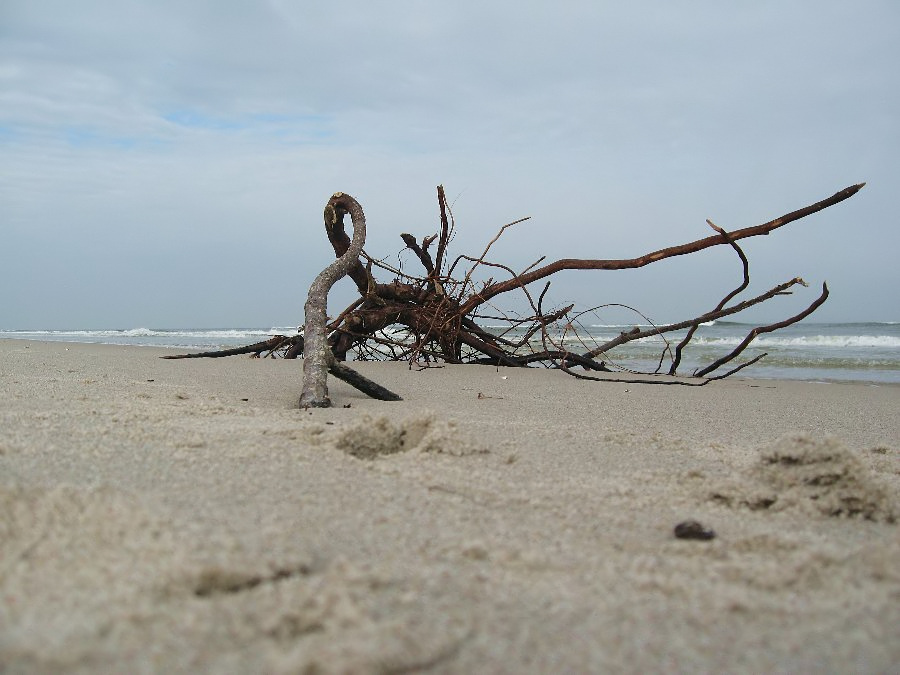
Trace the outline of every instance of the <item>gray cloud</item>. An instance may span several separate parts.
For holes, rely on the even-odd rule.
[[[436,221],[434,186],[442,182],[454,200],[458,252],[478,252],[504,222],[532,215],[497,243],[497,256],[518,267],[539,257],[626,257],[707,235],[705,217],[731,229],[761,222],[866,179],[870,185],[852,200],[747,246],[757,287],[799,275],[832,286],[833,298],[816,316],[821,320],[898,319],[897,301],[876,289],[899,287],[891,196],[897,179],[900,10],[891,2],[759,2],[736,7],[716,2],[642,3],[563,2],[529,7],[513,2],[264,3],[12,2],[0,5],[0,294],[0,328],[31,328],[290,324],[300,321],[306,286],[331,254],[320,228],[321,207],[334,190],[350,191],[363,202],[372,225],[368,251],[397,258],[400,232],[433,233]],[[740,270],[726,249],[629,273],[563,275],[551,292],[557,302],[628,302],[661,321],[704,310],[730,287]],[[778,308],[786,313],[811,299],[812,292]]]

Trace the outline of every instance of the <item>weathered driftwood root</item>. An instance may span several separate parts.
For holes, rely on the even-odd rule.
[[[672,360],[667,374],[676,376],[683,352],[701,324],[727,317],[791,291],[796,285],[807,285],[797,277],[749,299],[736,300],[749,286],[749,262],[737,242],[744,238],[766,235],[783,226],[841,202],[856,194],[865,183],[848,187],[823,200],[756,226],[727,231],[709,222],[715,235],[627,259],[562,259],[545,264],[543,256],[520,272],[486,258],[493,245],[507,229],[526,219],[517,220],[503,226],[479,256],[450,256],[447,249],[455,234],[455,221],[442,187],[438,187],[440,226],[438,232],[418,240],[409,233],[400,237],[425,273],[415,274],[405,270],[403,256],[395,268],[363,251],[366,223],[361,206],[351,197],[337,192],[325,208],[325,229],[337,259],[312,284],[306,304],[305,340],[297,335],[277,350],[285,359],[304,354],[304,381],[301,407],[329,406],[326,377],[329,372],[377,399],[396,400],[396,395],[359,378],[342,363],[352,351],[359,360],[403,360],[411,363],[460,363],[518,367],[542,364],[584,379],[600,379],[571,370],[577,367],[586,372],[618,370],[646,377],[625,381],[676,384],[672,380],[657,379],[667,355]],[[580,317],[591,310],[575,313],[572,305],[544,312],[542,304],[554,274],[566,270],[617,270],[638,268],[675,256],[690,254],[724,244],[736,251],[743,267],[743,281],[711,310],[685,321],[659,326],[631,308],[650,328],[628,330],[602,344],[579,333]],[[736,359],[757,335],[790,325],[814,312],[827,298],[827,286],[820,297],[804,311],[785,321],[755,328],[735,350],[706,367],[695,370],[688,384],[695,386],[726,377],[760,360],[765,354],[755,356],[718,375],[710,374]],[[616,364],[610,352],[621,345],[650,336],[661,336],[665,343],[655,371],[637,372]],[[333,284],[344,275],[350,275],[360,296],[330,322],[326,318],[327,293]],[[496,307],[497,298],[511,292],[522,294],[533,312],[530,316],[511,316]],[[268,341],[247,348],[175,358],[259,352],[253,348],[270,347]],[[687,329],[687,334],[673,351],[665,337],[667,333]],[[393,274],[391,283],[378,283],[371,273],[374,266]],[[343,215],[350,214],[354,229],[352,241],[344,230]],[[530,285],[541,279],[546,284],[536,298],[531,295]],[[479,282],[475,273],[486,277],[485,270],[498,276]]]
[[[519,367],[540,363],[570,372],[578,365],[587,371],[609,371],[608,353],[616,347],[638,339],[688,328],[688,334],[676,350],[669,373],[675,375],[683,350],[700,324],[736,314],[749,307],[787,293],[790,287],[804,282],[795,278],[751,299],[738,302],[732,300],[749,286],[748,263],[736,240],[768,234],[782,226],[842,202],[857,193],[864,184],[850,186],[825,199],[762,224],[729,232],[710,223],[717,234],[682,245],[668,247],[632,259],[564,259],[540,266],[543,257],[520,273],[506,266],[485,260],[491,247],[507,229],[521,220],[504,225],[479,257],[461,255],[446,263],[447,245],[453,238],[455,225],[442,187],[438,187],[440,233],[426,237],[420,243],[411,234],[401,234],[404,244],[422,266],[426,275],[418,276],[363,255],[368,260],[369,270],[359,261],[352,265],[350,273],[361,296],[329,325],[329,342],[337,359],[344,360],[351,349],[361,358],[493,365]],[[540,307],[547,285],[535,303],[527,286],[564,270],[613,270],[639,268],[667,258],[694,253],[719,245],[730,245],[737,253],[743,264],[743,283],[725,296],[713,310],[689,320],[663,326],[628,331],[603,344],[585,345],[578,354],[565,343],[554,341],[548,329],[553,326],[571,335],[579,315],[571,316],[572,307],[545,313]],[[495,309],[492,300],[511,291],[523,293],[535,314],[527,318],[515,319]],[[349,239],[340,227],[326,228],[337,257],[348,251]],[[478,267],[501,270],[508,278],[475,284],[473,274]],[[373,264],[395,274],[393,283],[378,284],[370,273]],[[485,331],[479,323],[506,324],[509,328],[499,334]],[[714,363],[717,369],[740,354],[739,350]],[[647,375],[658,374],[664,357],[672,352],[667,342],[656,371]],[[465,273],[453,274],[462,261],[472,265]],[[744,363],[724,374],[709,379],[723,378],[749,365]],[[806,316],[820,305],[824,298],[816,301],[800,317]],[[544,349],[534,349],[532,337],[538,335]],[[515,341],[504,337],[512,330],[521,331]],[[433,258],[429,247],[437,240],[437,252]]]
[[[366,226],[364,213],[359,203],[349,195],[337,191],[331,198],[325,208],[324,215],[327,231],[332,232],[343,231],[343,216],[349,213],[354,229],[353,239],[342,254],[319,274],[310,287],[305,307],[303,382],[300,404],[300,408],[327,407],[331,405],[327,387],[327,375],[329,370],[359,388],[375,384],[345,366],[338,369],[326,332],[327,314],[327,295],[333,285],[355,267],[360,266],[359,259],[366,238]],[[378,386],[379,395],[375,397],[384,400],[398,400],[399,396]],[[364,382],[368,383],[361,386],[357,383]]]

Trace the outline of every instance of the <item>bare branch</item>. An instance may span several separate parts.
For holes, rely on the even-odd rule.
[[[414,252],[419,259],[429,276],[433,275],[435,271],[435,266],[429,253],[424,248],[420,247],[415,238],[411,234],[403,233],[400,236],[408,248]]]
[[[267,340],[250,345],[234,348],[204,352],[172,355],[165,355],[159,358],[168,359],[207,358],[217,358],[243,354],[252,354],[259,356],[263,351],[272,352],[290,345],[294,345],[299,344],[302,349],[303,341],[303,337],[299,335],[291,336],[276,335]]]
[[[436,256],[434,271],[435,274],[440,275],[447,245],[449,244],[450,230],[447,214],[447,203],[443,185],[438,185],[437,190],[440,214],[441,229]]]
[[[637,328],[627,332],[623,332],[620,336],[589,351],[584,356],[592,358],[617,346],[638,339],[676,330],[684,329],[695,323],[704,323],[738,313],[748,308],[778,295],[784,294],[785,290],[797,284],[804,284],[803,279],[796,278],[779,285],[763,294],[728,308],[709,312],[696,318],[643,331]]]
[[[722,235],[728,239],[728,242],[736,252],[742,262],[743,278],[742,284],[725,296],[714,309],[714,311],[722,309],[725,305],[729,301],[748,287],[750,282],[749,273],[749,263],[743,251],[737,243],[733,241],[729,234],[723,229],[714,224],[711,220],[707,219],[707,224]],[[692,338],[700,323],[692,325],[683,339],[676,347],[673,361],[669,370],[669,375],[674,375],[681,360],[681,355],[683,350]]]
[[[734,359],[760,334],[771,332],[798,322],[816,310],[819,306],[825,302],[829,294],[827,284],[823,283],[823,290],[821,295],[808,307],[800,313],[786,320],[765,326],[757,327],[750,331],[746,338],[729,354],[717,360],[705,368],[695,373],[696,376],[701,377],[715,370],[724,364]]]
[[[639,268],[657,261],[672,257],[696,252],[710,247],[753,236],[766,235],[779,227],[817,212],[847,199],[857,193],[866,183],[861,183],[844,189],[826,199],[784,215],[760,225],[745,228],[731,232],[729,237],[725,237],[720,234],[680,245],[666,248],[646,254],[637,258],[612,260],[590,259],[561,259],[523,275],[516,279],[498,283],[482,291],[477,298],[472,298],[460,309],[466,314],[479,304],[499,294],[520,286],[529,284],[563,270],[592,270],[596,269],[613,270]]]

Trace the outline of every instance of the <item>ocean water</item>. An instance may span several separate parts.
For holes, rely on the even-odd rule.
[[[789,379],[816,381],[849,380],[882,383],[900,383],[900,322],[840,323],[800,323],[757,336],[738,358],[709,375],[721,374],[761,354],[767,354],[761,360],[737,373],[738,377]],[[717,321],[701,325],[683,353],[678,373],[688,375],[734,350],[757,324]],[[654,371],[660,363],[660,356],[668,346],[659,372],[668,372],[672,354],[686,331],[675,331],[664,336],[653,336],[617,347],[600,359],[612,366],[649,372]],[[588,326],[591,339],[599,343],[610,340],[634,326]],[[563,334],[563,342],[573,351],[577,351],[582,339]]]
[[[900,383],[900,322],[842,323],[801,323],[757,337],[739,358],[713,374],[721,373],[762,353],[768,354],[762,360],[740,371],[737,377],[792,379],[819,381],[861,381],[877,383]],[[293,335],[298,328],[292,327],[197,329],[154,329],[148,328],[85,330],[0,330],[0,339],[4,338],[164,347],[184,351],[201,351],[246,345],[264,340],[274,335]],[[738,345],[754,326],[737,322],[718,321],[700,326],[684,356],[678,374],[687,374],[728,353]],[[626,344],[599,358],[614,367],[629,370],[654,371],[667,342],[659,335]],[[579,335],[561,330],[551,337],[570,351],[580,352],[611,339],[633,326],[586,325],[579,327]],[[684,332],[669,333],[665,337],[673,351]],[[659,372],[667,372],[670,360],[665,358]],[[506,335],[512,340],[517,336],[514,332]]]

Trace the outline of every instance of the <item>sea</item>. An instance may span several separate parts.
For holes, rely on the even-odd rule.
[[[881,384],[900,384],[900,322],[834,323],[811,323],[801,322],[773,332],[759,335],[736,360],[711,375],[718,374],[764,353],[765,357],[734,375],[743,378],[786,379],[827,382],[840,381],[857,381]],[[276,335],[292,335],[298,332],[297,326],[246,328],[190,328],[168,329],[142,327],[118,329],[76,330],[0,330],[0,338],[158,347],[184,352],[206,351],[252,344]],[[755,326],[738,322],[716,321],[701,325],[683,356],[677,373],[687,375],[733,350]],[[625,371],[668,372],[670,354],[685,332],[681,331],[647,338],[621,346],[601,357],[610,367]],[[581,325],[576,333],[561,329],[550,336],[560,345],[576,353],[612,339],[624,331],[632,329],[633,325]],[[516,340],[516,333],[508,333],[505,337]],[[498,330],[486,325],[487,330]]]

